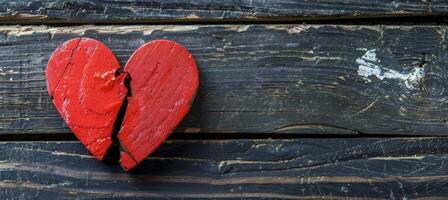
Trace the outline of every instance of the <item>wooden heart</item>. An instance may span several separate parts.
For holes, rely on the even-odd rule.
[[[121,124],[118,134],[118,141],[120,148],[120,163],[126,171],[130,170],[149,155],[164,141],[180,122],[188,111],[195,96],[199,83],[196,63],[189,52],[181,45],[169,40],[158,40],[144,44],[129,59],[124,69],[124,73],[118,73],[119,64],[110,50],[101,43],[93,39],[77,38],[64,43],[54,52],[49,61],[46,73],[48,89],[55,105],[62,117],[70,128],[91,153],[101,160],[104,156],[112,143],[113,133],[115,124]],[[123,122],[115,120],[123,117],[117,116],[128,90],[131,90],[124,105],[125,111]],[[129,88],[125,85],[125,72],[130,79]]]
[[[127,89],[124,84],[125,74],[116,75],[119,68],[119,63],[111,51],[102,43],[92,39],[84,38],[75,38],[59,46],[52,55],[49,60],[46,71],[47,86],[49,94],[52,98],[54,104],[60,114],[68,126],[78,138],[97,159],[102,160],[112,143],[112,133],[117,116],[119,110],[127,93]]]
[[[126,113],[120,130],[118,136],[121,146],[121,156],[120,163],[125,170],[129,170],[144,159],[151,153],[164,141],[180,122],[188,111],[194,99],[198,87],[199,81],[197,67],[195,61],[190,53],[181,45],[169,40],[157,40],[145,44],[135,51],[124,68],[131,78],[130,84],[131,92],[131,96],[127,98],[128,102]]]

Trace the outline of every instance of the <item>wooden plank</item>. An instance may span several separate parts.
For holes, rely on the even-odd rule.
[[[376,1],[362,0],[317,0],[299,1],[277,0],[246,0],[242,1],[222,0],[202,0],[198,1],[170,0],[161,1],[157,0],[141,1],[116,0],[112,1],[102,1],[88,0],[80,1],[68,0],[49,1],[45,0],[23,1],[13,0],[0,4],[0,14],[2,23],[40,23],[45,22],[68,23],[90,23],[94,22],[101,23],[127,22],[131,23],[142,22],[192,21],[212,21],[219,20],[223,21],[238,20],[250,21],[269,20],[292,20],[358,18],[405,16],[422,16],[447,14],[448,8],[446,1],[440,0],[423,1],[417,0],[397,0],[393,1],[387,0]]]
[[[156,39],[172,39],[186,46],[197,61],[200,73],[200,90],[190,113],[176,132],[227,133],[251,133],[352,134],[395,134],[446,135],[448,123],[448,59],[446,45],[446,26],[368,26],[300,25],[219,25],[215,26],[89,26],[67,27],[25,26],[2,26],[0,30],[0,133],[69,133],[47,95],[44,74],[46,63],[52,51],[63,42],[74,37],[91,37],[104,42],[117,55],[122,67],[133,51],[146,42]]]
[[[406,199],[444,199],[448,194],[448,166],[446,161],[448,157],[448,138],[378,138],[372,139],[344,138],[338,139],[257,140],[246,140],[166,141],[153,155],[142,163],[131,173],[125,173],[118,165],[108,164],[98,161],[78,142],[0,142],[0,198],[5,199],[63,199],[67,198],[86,199],[142,199],[151,197],[168,199],[175,198],[246,198],[263,197],[269,199]]]

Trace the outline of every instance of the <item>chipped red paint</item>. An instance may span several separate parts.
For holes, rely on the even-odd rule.
[[[128,89],[124,85],[125,74],[116,76],[116,72],[119,68],[119,63],[113,54],[105,45],[98,41],[92,39],[82,38],[75,38],[59,46],[52,55],[49,60],[46,72],[47,85],[49,94],[53,98],[53,102],[61,116],[69,127],[79,139],[97,159],[102,160],[105,154],[112,143],[111,137],[117,115]]]
[[[172,41],[166,40],[158,40],[144,44],[130,58],[125,67],[125,71],[130,75],[131,79],[130,85],[131,91],[131,95],[128,99],[128,104],[125,116],[118,136],[121,146],[121,158],[120,163],[125,170],[129,170],[144,159],[150,154],[164,141],[180,122],[188,111],[197,91],[199,82],[197,67],[195,61],[190,53],[181,45]]]
[[[125,70],[131,78],[130,85],[132,95],[127,98],[128,103],[122,124],[118,134],[118,141],[120,145],[120,163],[126,171],[130,170],[149,155],[164,141],[180,122],[188,111],[198,88],[199,78],[196,64],[191,54],[181,45],[169,40],[157,40],[143,45],[133,54],[126,65]],[[127,92],[124,82],[125,74],[116,75],[119,68],[118,62],[110,50],[103,44],[93,39],[77,38],[63,44],[54,52],[49,61],[46,72],[47,84],[49,92],[57,109],[67,124],[91,153],[101,160],[104,156],[112,143],[111,138],[118,112],[123,102]]]

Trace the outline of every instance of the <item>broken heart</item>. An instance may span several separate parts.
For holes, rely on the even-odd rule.
[[[68,126],[78,138],[97,159],[102,160],[114,142],[119,143],[120,153],[120,164],[127,171],[133,168],[150,154],[164,141],[180,122],[187,113],[194,98],[198,87],[198,73],[196,64],[190,53],[181,45],[169,40],[157,40],[145,44],[135,51],[128,61],[122,73],[118,62],[111,50],[102,43],[93,39],[83,38],[75,38],[59,46],[50,57],[46,71],[46,75],[48,91],[58,111]],[[123,112],[124,116],[119,115]]]

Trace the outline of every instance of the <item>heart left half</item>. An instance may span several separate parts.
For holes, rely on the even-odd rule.
[[[127,89],[124,82],[126,77],[125,73],[118,73],[119,67],[119,63],[111,50],[102,43],[96,40],[87,38],[76,38],[66,42],[58,47],[51,56],[48,63],[46,71],[47,87],[53,102],[58,111],[66,123],[76,136],[98,160],[102,160],[112,143],[112,135],[116,119],[127,93]]]

